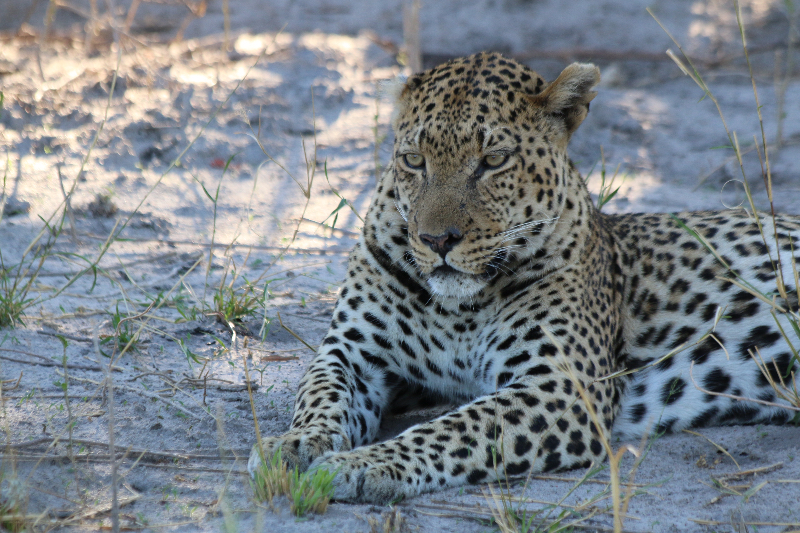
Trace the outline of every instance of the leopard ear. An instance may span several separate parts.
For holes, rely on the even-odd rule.
[[[538,95],[528,97],[531,104],[542,109],[546,113],[563,118],[568,134],[572,134],[586,117],[589,109],[589,103],[593,100],[597,93],[591,89],[600,82],[600,71],[595,65],[587,63],[573,63],[564,69],[561,74]]]

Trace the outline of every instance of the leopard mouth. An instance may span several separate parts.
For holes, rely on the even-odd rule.
[[[432,271],[431,275],[440,276],[444,278],[455,276],[464,275],[470,275],[455,269],[451,266],[447,264],[443,264]]]
[[[441,279],[452,279],[458,277],[466,277],[475,279],[484,282],[488,282],[500,273],[502,264],[506,262],[508,255],[506,250],[501,250],[495,254],[493,258],[486,266],[481,274],[475,274],[461,271],[446,263],[435,268],[431,273],[431,277],[437,277]]]
[[[465,300],[471,298],[485,288],[497,276],[507,271],[502,265],[508,261],[507,253],[501,250],[494,254],[491,260],[484,267],[483,271],[479,273],[464,272],[458,268],[446,263],[434,268],[427,278],[427,283],[434,296]]]

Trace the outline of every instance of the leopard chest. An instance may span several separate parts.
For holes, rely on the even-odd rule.
[[[413,302],[394,298],[391,306],[366,305],[359,308],[356,314],[346,313],[338,318],[348,318],[347,323],[340,323],[338,327],[343,337],[358,345],[357,351],[367,362],[403,377],[413,383],[417,383],[446,397],[455,398],[474,397],[494,391],[495,379],[485,362],[492,357],[487,346],[495,331],[497,314],[494,309],[480,308],[458,304]]]

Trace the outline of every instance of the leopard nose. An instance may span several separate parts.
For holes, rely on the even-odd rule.
[[[436,253],[444,258],[448,252],[452,250],[463,238],[463,234],[456,228],[450,227],[443,234],[436,236],[423,233],[419,234],[420,239]]]

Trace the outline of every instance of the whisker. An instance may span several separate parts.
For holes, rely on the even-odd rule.
[[[554,217],[549,219],[536,220],[523,223],[503,231],[496,234],[496,236],[508,235],[521,232],[534,227],[555,222],[560,218],[558,217]]]
[[[403,220],[407,222],[407,216],[403,211],[400,206],[399,201],[395,200],[395,205],[398,212],[401,216],[403,219]]]

